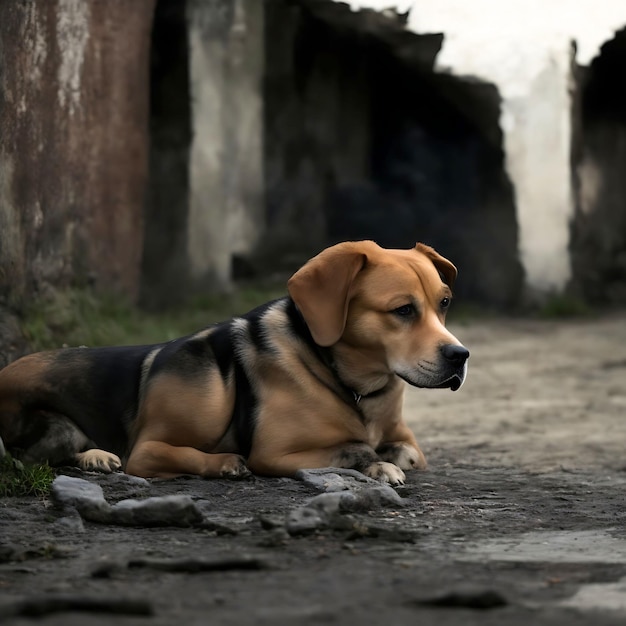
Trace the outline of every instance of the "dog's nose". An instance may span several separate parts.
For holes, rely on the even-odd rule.
[[[463,346],[451,344],[446,345],[442,346],[441,351],[445,359],[456,365],[461,366],[469,358],[470,354],[468,350]]]

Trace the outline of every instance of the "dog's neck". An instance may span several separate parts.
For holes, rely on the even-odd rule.
[[[364,370],[362,363],[371,363],[371,359],[364,359],[358,351],[351,347],[340,343],[330,347],[323,347],[316,344],[302,315],[292,300],[289,303],[292,322],[300,328],[300,335],[314,352],[318,359],[330,372],[337,387],[346,396],[352,399],[355,405],[359,406],[362,400],[376,397],[385,394],[393,385],[395,375],[387,371],[380,371]]]
[[[371,363],[371,361],[363,358],[359,351],[340,343],[327,349],[329,355],[327,363],[332,370],[336,378],[343,388],[349,391],[355,399],[355,403],[359,404],[361,400],[372,398],[382,395],[391,389],[395,378],[395,374],[385,371],[373,370],[369,367],[364,368],[362,363]]]

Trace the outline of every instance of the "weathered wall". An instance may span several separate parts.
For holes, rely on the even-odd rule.
[[[575,213],[575,196],[570,169],[572,124],[570,109],[571,67],[571,43],[577,42],[577,63],[586,66],[596,54],[601,44],[626,23],[626,6],[622,0],[584,0],[574,3],[563,0],[544,2],[480,0],[393,0],[347,0],[352,9],[374,8],[381,11],[393,6],[400,12],[409,12],[407,28],[416,33],[444,33],[444,43],[435,68],[460,76],[472,75],[494,84],[502,96],[501,119],[506,155],[506,168],[513,184],[519,229],[518,254],[523,264],[528,298],[540,300],[567,287],[572,277],[570,225]]]
[[[192,141],[190,155],[189,211],[187,225],[188,256],[191,280],[194,290],[225,288],[231,284],[233,254],[248,254],[254,247],[264,228],[263,201],[264,186],[263,181],[262,81],[263,67],[264,5],[257,0],[187,0],[187,15],[189,30]]]
[[[131,3],[121,0],[59,0],[46,2],[6,0],[0,6],[0,297],[14,307],[46,288],[86,282],[135,297],[138,289],[142,228],[141,216],[147,170],[147,67],[153,0],[138,0]]]
[[[463,268],[463,280],[459,282],[458,294],[505,308],[518,300],[522,285],[512,187],[504,171],[502,134],[498,126],[500,99],[496,89],[485,83],[436,74],[431,70],[441,43],[441,36],[420,36],[404,31],[401,20],[365,12],[354,15],[340,5],[306,2],[296,5],[276,0],[268,5],[267,22],[266,126],[267,217],[266,262],[272,253],[288,270],[325,245],[341,240],[371,238],[386,247],[412,247],[418,239],[434,245]]]
[[[367,70],[369,57],[356,32],[334,29],[322,21],[313,19],[298,6],[276,0],[267,4],[266,26],[265,127],[266,212],[268,227],[261,254],[272,264],[283,263],[289,270],[328,243],[326,211],[332,196],[339,188],[360,183],[369,176],[370,129],[369,124],[371,93]]]

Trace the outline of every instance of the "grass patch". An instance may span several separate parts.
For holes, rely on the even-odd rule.
[[[592,312],[591,308],[582,299],[566,294],[560,294],[552,296],[541,305],[538,312],[539,316],[548,319],[557,319],[578,317],[589,316]]]
[[[266,301],[285,295],[285,288],[263,288],[244,288],[225,295],[198,298],[181,308],[159,312],[142,311],[123,298],[116,296],[97,296],[87,290],[76,289],[56,292],[51,298],[33,302],[25,309],[21,324],[23,332],[33,351],[59,348],[63,346],[86,346],[123,345],[158,343],[180,337],[237,314],[242,314]]]
[[[4,457],[0,459],[0,497],[12,497],[29,496],[44,497],[48,495],[50,491],[51,485],[55,477],[54,471],[47,465],[34,465],[24,464],[7,453]]]

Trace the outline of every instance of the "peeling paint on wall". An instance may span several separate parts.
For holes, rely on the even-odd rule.
[[[42,76],[42,69],[47,56],[47,45],[45,33],[42,27],[42,23],[43,17],[38,14],[38,7],[37,3],[33,2],[25,5],[24,9],[25,13],[23,25],[23,34],[22,38],[31,62],[30,73],[26,78],[35,84],[38,84]]]
[[[89,37],[89,16],[90,8],[89,3],[82,0],[59,0],[56,29],[57,33],[57,38],[61,59],[57,74],[58,82],[58,100],[61,107],[68,107],[70,114],[74,114],[80,106],[81,90],[81,75],[85,57],[85,53]]]

